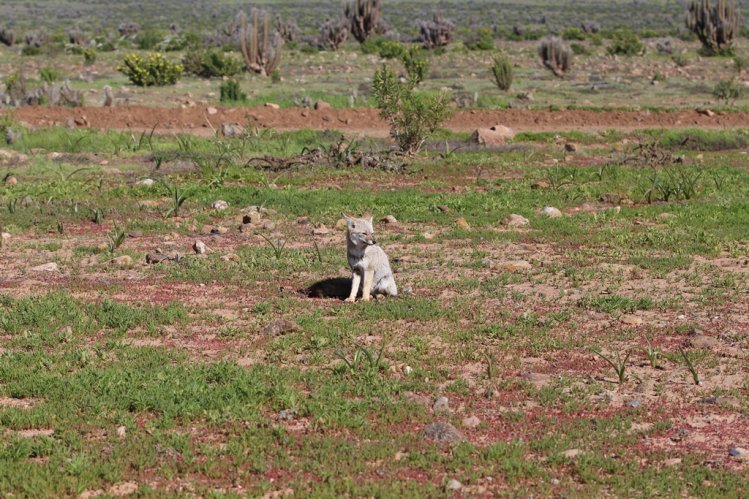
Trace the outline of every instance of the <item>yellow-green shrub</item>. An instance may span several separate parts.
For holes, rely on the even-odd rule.
[[[178,63],[174,63],[163,57],[161,53],[157,53],[142,57],[137,54],[131,54],[126,56],[122,64],[116,69],[125,74],[134,85],[141,86],[162,86],[175,84],[184,71],[183,66]]]

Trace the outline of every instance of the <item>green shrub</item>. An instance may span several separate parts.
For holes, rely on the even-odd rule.
[[[428,137],[436,131],[452,112],[447,95],[443,93],[437,95],[423,92],[415,92],[415,82],[401,83],[394,72],[384,64],[381,69],[375,72],[373,83],[373,92],[380,112],[380,116],[388,121],[390,125],[390,133],[397,143],[401,151],[409,155],[416,154]]]
[[[41,48],[39,47],[34,46],[30,45],[25,45],[20,53],[24,56],[36,56],[41,54]]]
[[[247,100],[247,95],[241,91],[239,82],[235,79],[231,78],[221,84],[220,89],[220,102],[243,102]]]
[[[48,83],[52,83],[58,80],[60,76],[59,72],[53,68],[49,67],[45,67],[40,70],[40,78],[43,82]]]
[[[468,50],[475,50],[482,51],[493,50],[495,46],[494,36],[492,30],[485,28],[479,29],[474,37],[465,41],[465,45]]]
[[[498,88],[504,91],[508,91],[511,87],[514,76],[513,67],[509,60],[506,56],[496,56],[491,69],[496,84]]]
[[[177,63],[173,63],[164,57],[159,53],[155,53],[143,58],[137,54],[131,54],[125,57],[121,65],[116,69],[126,75],[132,83],[138,86],[162,86],[175,84],[181,75],[184,69],[182,65]]]
[[[568,27],[563,29],[561,33],[561,37],[565,40],[571,40],[582,41],[586,39],[586,34],[581,28],[577,27]]]
[[[183,58],[182,62],[185,72],[206,78],[215,77],[234,76],[242,72],[243,68],[242,63],[235,57],[229,53],[225,53],[219,49],[211,50],[195,50],[187,52]]]
[[[744,89],[742,85],[738,83],[735,79],[730,80],[726,80],[718,82],[713,91],[713,94],[716,98],[727,102],[736,100],[742,97],[744,93]]]
[[[270,73],[271,81],[273,84],[277,84],[281,82],[281,74],[279,70],[275,69]]]
[[[412,46],[409,50],[404,52],[401,57],[403,63],[410,80],[415,85],[421,83],[426,77],[428,73],[430,64],[425,51],[419,46]]]
[[[83,52],[84,64],[87,65],[91,65],[95,63],[97,55],[96,49],[92,48],[86,48]]]
[[[749,68],[749,57],[738,55],[733,56],[734,67],[738,75],[741,75],[741,73]]]
[[[637,34],[631,30],[627,29],[620,29],[613,32],[612,35],[611,42],[607,50],[610,55],[623,55],[627,56],[640,55],[644,53],[645,49]]]
[[[570,47],[574,55],[591,55],[591,51],[583,44],[577,43],[572,43],[571,42]]]
[[[135,43],[138,49],[143,50],[153,50],[161,43],[163,39],[162,35],[158,32],[154,30],[148,30],[138,34],[135,39]]]
[[[381,36],[375,36],[373,37],[368,37],[360,46],[360,48],[364,54],[376,54],[385,59],[401,58],[406,51],[404,45],[399,42],[385,38]]]
[[[169,36],[162,41],[159,45],[159,49],[167,52],[174,51],[179,51],[189,49],[194,49],[199,47],[203,44],[203,40],[198,34],[191,32],[187,32]]]
[[[673,54],[671,58],[675,65],[679,67],[685,67],[689,64],[689,60],[687,56],[685,54],[681,53],[675,53],[677,54]]]

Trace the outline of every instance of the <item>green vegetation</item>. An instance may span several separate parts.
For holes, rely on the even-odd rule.
[[[182,74],[184,69],[182,65],[177,63],[173,63],[159,53],[155,53],[143,58],[136,54],[131,54],[125,57],[124,61],[117,69],[125,75],[134,85],[143,87],[152,86],[159,86],[174,85]]]

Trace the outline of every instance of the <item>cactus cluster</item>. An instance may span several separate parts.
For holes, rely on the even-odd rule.
[[[284,43],[282,36],[279,32],[271,29],[270,15],[266,12],[254,8],[251,12],[252,21],[250,25],[246,15],[243,11],[238,14],[238,20],[240,28],[240,47],[247,69],[268,77],[280,62],[281,49]]]
[[[345,5],[344,16],[350,21],[350,33],[361,43],[365,41],[369,35],[380,32],[381,28],[381,0],[356,0]]]
[[[1,43],[9,47],[11,47],[15,44],[16,40],[16,36],[13,30],[9,28],[2,28],[0,31],[0,43]]]
[[[539,54],[545,67],[552,71],[557,76],[562,77],[566,71],[570,68],[572,61],[572,53],[570,49],[561,38],[553,36],[543,40],[539,48]]]
[[[321,26],[320,33],[320,43],[325,46],[329,47],[333,50],[337,50],[347,40],[349,33],[349,28],[350,24],[347,18],[343,17],[335,19],[329,19]]]
[[[73,29],[68,32],[68,38],[70,43],[74,45],[81,47],[85,46],[88,42],[88,38],[84,32],[79,29]]]
[[[693,0],[689,3],[686,19],[686,25],[688,29],[696,34],[702,44],[704,51],[709,54],[721,54],[731,49],[733,38],[739,33],[739,14],[736,8],[735,0]]]
[[[281,36],[285,42],[295,42],[299,37],[301,33],[300,28],[294,20],[283,20],[280,15],[276,15],[276,29]]]
[[[453,22],[443,17],[439,14],[435,13],[432,21],[420,21],[417,23],[419,30],[419,40],[427,48],[443,47],[448,45],[453,39],[455,26]]]

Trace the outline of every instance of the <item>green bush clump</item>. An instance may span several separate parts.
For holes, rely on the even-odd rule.
[[[218,49],[211,50],[198,50],[190,51],[183,57],[182,64],[186,73],[193,74],[197,76],[208,78],[213,77],[230,77],[239,74],[243,69],[242,63],[235,57]]]
[[[718,99],[727,102],[736,100],[742,97],[744,93],[744,89],[742,85],[738,83],[735,79],[730,80],[719,81],[713,91],[713,95]]]
[[[494,60],[491,70],[498,88],[504,91],[508,91],[511,87],[514,75],[512,65],[506,56],[497,56]]]
[[[400,82],[394,71],[384,65],[381,69],[375,72],[373,83],[373,92],[380,112],[380,116],[388,121],[390,125],[390,133],[402,152],[409,155],[416,154],[430,135],[434,133],[451,114],[448,97],[445,93],[435,94],[415,91],[415,83],[411,81],[404,83]]]
[[[577,27],[568,27],[563,29],[561,33],[561,37],[565,40],[582,41],[586,39],[586,34],[581,28]]]
[[[247,100],[247,95],[241,91],[239,82],[236,79],[232,78],[220,84],[220,102],[243,102]]]
[[[53,68],[49,67],[45,67],[40,70],[40,77],[43,82],[48,83],[52,83],[58,80],[60,76],[59,72]]]
[[[368,37],[360,46],[361,51],[366,54],[376,54],[385,59],[394,59],[401,58],[406,51],[405,47],[399,42],[385,38],[381,36],[376,36],[372,37]]]
[[[97,55],[96,49],[92,48],[87,48],[83,50],[84,64],[87,65],[91,65],[95,63]]]
[[[640,55],[644,53],[645,49],[637,34],[631,30],[627,29],[620,29],[612,32],[611,42],[607,50],[610,55],[622,55],[629,56]]]
[[[479,29],[474,37],[465,41],[465,45],[468,50],[485,51],[494,49],[495,45],[494,36],[492,30],[485,28]]]
[[[424,81],[428,73],[430,65],[429,61],[425,52],[420,46],[413,46],[402,54],[401,59],[411,82],[416,85]]]
[[[152,50],[156,48],[163,40],[162,35],[158,32],[154,30],[148,30],[138,34],[135,39],[135,43],[138,49],[143,50]]]
[[[183,72],[184,68],[181,64],[172,62],[167,59],[160,53],[151,54],[144,58],[136,54],[131,54],[125,57],[122,64],[116,69],[125,74],[134,85],[141,86],[161,86],[172,85],[176,83]]]

